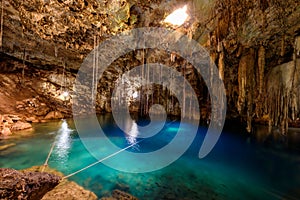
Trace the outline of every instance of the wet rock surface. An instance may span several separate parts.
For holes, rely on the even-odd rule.
[[[69,182],[62,183],[55,188],[51,191],[46,194],[42,199],[43,200],[63,199],[70,200],[96,200],[98,199],[96,195],[94,193],[84,189],[84,188],[73,182],[67,181]]]
[[[98,198],[94,193],[90,191],[85,189],[76,183],[72,181],[70,181],[66,179],[62,179],[58,185],[52,190],[46,193],[41,199],[44,200],[62,199],[69,200],[97,200]],[[42,171],[53,174],[60,177],[64,177],[64,174],[46,166],[34,166],[30,168],[25,170],[26,171],[31,171],[33,172]]]
[[[0,169],[0,199],[11,200],[11,199],[30,200],[39,200],[49,191],[59,184],[61,178],[55,175],[47,173],[35,172],[20,172],[16,170],[10,169]]]

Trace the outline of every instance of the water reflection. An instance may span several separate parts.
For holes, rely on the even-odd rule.
[[[139,134],[138,126],[135,120],[129,120],[125,118],[123,118],[122,123],[123,126],[125,131],[125,137],[129,145],[131,145],[136,144],[132,147],[136,150],[139,150],[139,145],[134,143],[138,142],[137,141],[137,138]]]
[[[136,139],[139,133],[138,128],[138,127],[135,121],[132,121],[131,130],[127,133],[126,134],[126,139],[130,145],[131,145],[137,142],[137,139]]]
[[[255,142],[257,143],[266,145],[270,147],[291,149],[295,150],[299,152],[300,151],[299,147],[300,143],[300,130],[296,128],[289,128],[288,132],[286,134],[282,134],[278,128],[273,128],[270,133],[268,126],[256,126],[254,127],[255,129],[254,134],[251,139]]]
[[[61,123],[61,128],[57,131],[57,135],[55,139],[56,145],[55,151],[54,153],[59,162],[64,163],[66,163],[68,159],[68,155],[71,147],[71,142],[72,140],[71,135],[72,131],[68,126],[68,124],[66,120],[63,120],[62,125]]]

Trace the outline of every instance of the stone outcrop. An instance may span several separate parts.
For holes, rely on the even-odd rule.
[[[32,127],[32,125],[24,120],[18,115],[14,115],[10,114],[11,115],[6,114],[4,115],[0,115],[0,137],[5,137],[11,135],[12,135],[13,132],[22,130],[31,129]]]
[[[48,119],[63,119],[64,118],[63,114],[57,111],[52,111],[50,112],[43,118],[47,120]]]
[[[99,199],[97,197],[94,193],[87,190],[86,190],[74,182],[70,181],[68,181],[63,183],[62,183],[55,188],[51,191],[46,194],[42,199],[43,200],[63,199],[82,200],[95,200]]]
[[[0,169],[0,199],[7,200],[15,199],[24,200],[39,200],[49,191],[59,184],[61,178],[52,174],[47,173],[35,172],[21,172],[11,169]]]
[[[62,199],[71,200],[96,200],[98,199],[96,195],[92,192],[85,189],[79,185],[74,182],[67,179],[62,179],[58,185],[52,190],[46,193],[41,199],[44,200]],[[43,171],[49,173],[54,174],[57,176],[61,177],[65,176],[62,173],[55,170],[46,166],[33,166],[33,167],[23,170],[27,172],[34,171],[32,172]]]
[[[11,128],[12,131],[16,131],[28,129],[32,128],[32,125],[30,123],[26,122],[17,121],[16,124],[15,122]]]

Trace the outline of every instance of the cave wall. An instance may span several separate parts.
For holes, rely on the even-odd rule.
[[[78,69],[83,60],[90,51],[100,43],[109,37],[118,33],[135,28],[152,26],[157,27],[166,26],[160,22],[179,5],[189,4],[191,17],[185,25],[175,29],[195,40],[209,51],[212,60],[218,66],[220,75],[225,84],[228,106],[228,118],[239,118],[247,124],[247,130],[251,132],[253,123],[261,123],[281,127],[282,133],[286,132],[288,125],[299,126],[300,122],[299,103],[299,79],[300,25],[300,3],[296,0],[261,0],[257,1],[219,0],[209,1],[205,0],[177,1],[142,1],[126,0],[118,1],[112,0],[100,2],[93,0],[69,1],[49,0],[19,1],[3,0],[3,37],[1,41],[1,74],[11,80],[17,87],[32,88],[32,95],[43,97],[40,101],[50,107],[46,112],[58,110],[66,116],[70,116],[72,101],[72,84]],[[164,52],[147,49],[143,51],[134,51],[116,60],[100,81],[97,89],[96,106],[97,113],[111,112],[110,98],[117,79],[125,72],[136,66],[147,63],[159,62],[175,69],[181,73],[186,68],[185,75],[195,90],[201,106],[201,120],[207,120],[210,116],[210,98],[204,82],[196,73],[194,69],[181,58],[171,52]],[[150,104],[159,102],[169,109],[168,113],[177,116],[180,112],[178,103],[167,89],[160,86],[154,86],[150,89],[144,89],[143,99],[151,100],[147,105],[134,102],[130,105],[131,110],[146,114]],[[66,102],[61,96],[63,90],[68,90],[71,95]],[[148,90],[154,93],[149,99],[146,94]],[[9,99],[13,99],[17,95],[7,95]],[[2,84],[1,91],[9,85]],[[83,102],[82,113],[86,113]],[[90,101],[88,97],[81,102]],[[167,26],[170,30],[175,27]],[[2,112],[8,111],[3,108]]]
[[[288,125],[299,121],[299,111],[295,102],[299,102],[299,85],[297,72],[299,54],[298,50],[299,40],[299,10],[300,6],[298,1],[289,0],[285,1],[268,0],[260,1],[234,1],[220,0],[215,4],[216,20],[217,26],[210,34],[210,44],[212,57],[218,65],[221,72],[225,71],[224,80],[227,90],[228,105],[229,115],[242,117],[240,118],[247,123],[247,131],[251,131],[253,121],[281,127],[281,130],[284,134]],[[293,80],[292,86],[287,87],[284,82]],[[278,68],[282,68],[281,73],[273,73]]]

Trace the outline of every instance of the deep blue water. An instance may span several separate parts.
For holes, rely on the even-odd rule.
[[[284,148],[282,144],[269,145],[271,142],[261,144],[245,133],[240,129],[224,129],[220,139],[211,153],[203,159],[198,158],[199,149],[206,132],[206,127],[199,127],[197,135],[191,146],[177,161],[166,167],[157,171],[145,173],[126,173],[115,170],[100,163],[69,178],[95,193],[100,197],[108,196],[113,189],[122,189],[142,199],[252,199],[300,199],[300,155],[297,148]],[[49,166],[58,170],[67,175],[97,161],[86,149],[80,139],[72,120],[63,120],[40,124],[34,124],[34,132],[9,139],[0,141],[0,146],[14,142],[17,145],[0,152],[0,167],[6,167],[18,169],[28,168],[35,165],[40,165],[44,163],[53,141],[57,142],[49,161]],[[149,152],[161,148],[172,140],[176,133],[180,122],[176,121],[169,121],[166,127],[157,135],[148,140],[144,140],[127,150],[134,152]],[[114,144],[123,148],[134,142],[137,138],[128,138],[114,123],[111,115],[99,116],[99,120],[105,132]],[[119,164],[130,167],[130,161],[125,157],[111,157],[112,160],[117,158]],[[108,150],[105,144],[99,147],[103,157]],[[233,121],[228,127],[239,127]],[[146,120],[139,120],[137,124],[146,124]],[[185,124],[187,129],[193,125]]]

